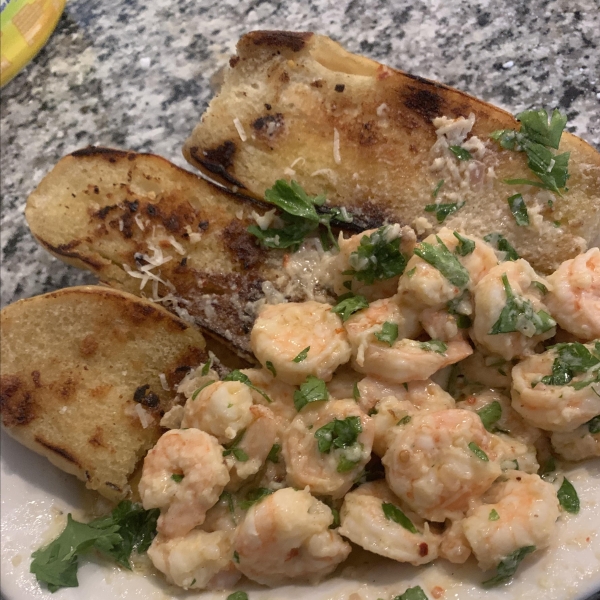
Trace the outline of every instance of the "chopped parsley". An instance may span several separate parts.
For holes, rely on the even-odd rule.
[[[227,505],[228,510],[231,515],[233,515],[235,511],[234,501],[234,497],[231,493],[227,491],[223,491],[219,497],[219,501],[224,501]],[[233,519],[233,520],[235,524],[235,519]]]
[[[505,149],[516,151],[525,152],[528,160],[528,167],[539,181],[534,181],[526,179],[507,179],[504,183],[530,185],[549,190],[561,195],[561,190],[566,190],[566,182],[569,177],[568,170],[569,152],[558,154],[553,153],[550,149],[558,149],[561,137],[568,118],[555,109],[549,121],[546,110],[532,110],[522,112],[515,117],[521,122],[520,131],[512,130],[501,130],[493,132],[490,136]]]
[[[595,434],[600,433],[600,415],[598,415],[586,423],[588,425],[588,429],[591,434]]]
[[[192,401],[196,399],[199,394],[202,390],[215,382],[216,381],[212,380],[204,383],[192,393],[191,399]]]
[[[439,245],[435,246],[426,242],[422,242],[414,251],[415,254],[440,271],[441,274],[452,284],[462,289],[466,287],[470,279],[469,273],[456,257],[447,247],[440,238],[436,236],[437,241]]]
[[[489,514],[488,520],[491,521],[495,521],[499,520],[500,517],[498,513],[495,509],[492,509]]]
[[[459,243],[455,250],[455,253],[463,257],[468,255],[472,253],[475,249],[476,245],[474,241],[470,239],[464,237],[456,231],[454,231],[453,234],[459,241]]]
[[[550,456],[546,461],[539,469],[539,474],[541,478],[547,481],[555,481],[556,477],[554,474],[556,470],[556,465],[554,457]]]
[[[308,346],[299,353],[293,360],[293,362],[298,363],[304,361],[307,357],[309,349],[310,351],[310,346]]]
[[[428,600],[428,599],[422,588],[419,586],[414,586],[406,589],[404,593],[396,597],[392,600]]]
[[[579,513],[580,507],[580,501],[577,493],[574,487],[565,476],[557,494],[560,506],[567,512],[573,514]]]
[[[558,386],[570,384],[575,375],[587,372],[600,365],[600,342],[596,342],[596,344],[594,352],[590,351],[586,346],[579,342],[557,344],[553,348],[557,353],[552,366],[552,374],[547,376],[542,377],[541,382],[547,385],[554,385]],[[593,380],[585,381],[584,387],[594,382]],[[600,374],[600,366],[598,371]]]
[[[339,473],[346,473],[353,470],[360,461],[359,460],[353,461],[348,458],[342,454],[338,460],[338,464],[336,470]]]
[[[268,488],[260,487],[249,491],[246,495],[244,500],[239,503],[239,505],[242,510],[247,510],[252,506],[258,503],[267,496],[274,492]]]
[[[407,259],[400,251],[401,236],[395,236],[391,226],[384,225],[371,234],[362,236],[357,250],[351,253],[349,259],[351,269],[342,274],[351,275],[357,280],[370,285],[377,281],[389,279],[402,274],[406,266]]]
[[[266,361],[265,367],[271,372],[274,377],[278,376],[277,375],[276,369],[271,361]]]
[[[340,517],[339,512],[338,510],[332,507],[330,507],[331,513],[332,511],[333,520],[332,524],[329,527],[329,529],[335,529],[339,527],[341,523],[340,521]]]
[[[266,460],[276,464],[279,463],[279,454],[281,450],[281,445],[277,443],[275,443],[271,448],[267,456]]]
[[[210,369],[212,366],[212,358],[210,358],[203,366],[201,371],[201,375],[203,376],[207,376],[209,373]]]
[[[447,350],[447,344],[440,340],[433,339],[426,342],[419,342],[420,349],[430,352],[435,352],[439,354],[445,354]]]
[[[494,401],[476,411],[482,422],[486,430],[490,432],[496,432],[495,424],[502,416],[502,406],[498,401]]]
[[[390,520],[400,525],[412,533],[418,533],[418,531],[410,519],[406,516],[402,510],[393,504],[384,502],[382,505],[382,509],[385,516],[387,520]]]
[[[336,240],[331,230],[331,221],[335,219],[339,221],[351,222],[352,218],[345,209],[334,208],[325,214],[317,211],[317,207],[322,207],[326,199],[324,195],[312,197],[308,195],[296,181],[277,180],[272,188],[265,190],[265,200],[280,209],[279,216],[284,224],[282,228],[270,228],[262,229],[256,225],[249,226],[247,231],[258,238],[261,244],[267,248],[290,248],[295,252],[306,236],[324,226],[330,243],[337,246]]]
[[[504,253],[503,261],[517,261],[520,257],[516,250],[504,236],[498,233],[491,233],[484,236],[484,240],[495,248],[500,252]]]
[[[182,483],[180,482],[184,479],[184,475],[182,474],[174,473],[171,475],[171,479],[177,483]]]
[[[504,333],[519,332],[529,337],[546,332],[555,327],[556,323],[548,313],[542,310],[536,312],[531,301],[514,294],[507,277],[506,273],[503,273],[502,279],[507,301],[500,314],[498,319],[494,324],[488,335],[495,335]]]
[[[358,402],[361,396],[360,391],[358,387],[358,383],[356,381],[353,386],[353,397],[356,402]]]
[[[442,179],[437,182],[437,183],[431,194],[434,199],[436,198],[440,190],[444,184],[444,179]]]
[[[226,600],[248,600],[248,595],[246,592],[242,591],[237,591],[227,596]],[[237,560],[235,560],[236,556],[237,553],[234,553],[234,558],[235,562],[239,563],[239,555],[237,556]]]
[[[406,415],[396,423],[397,426],[402,425],[408,424],[412,419],[413,418],[409,415]]]
[[[238,564],[239,564],[240,560],[239,555],[237,551],[234,551],[233,554],[233,561]]]
[[[336,419],[319,428],[314,435],[318,443],[318,448],[321,453],[329,453],[332,448],[347,448],[354,445],[357,441],[359,435],[362,431],[360,417],[356,416],[350,416],[342,420]]]
[[[530,223],[529,218],[527,207],[521,194],[516,194],[508,197],[508,204],[518,226],[529,226]]]
[[[475,455],[476,457],[485,462],[489,462],[489,459],[486,453],[474,442],[469,442],[468,447]]]
[[[387,322],[387,321],[383,323],[381,331],[374,333],[375,337],[380,341],[386,343],[391,347],[394,343],[398,337],[398,325],[395,323]]]
[[[87,524],[76,521],[68,513],[66,526],[59,536],[49,544],[33,552],[30,572],[34,574],[38,582],[46,583],[50,591],[54,592],[63,587],[75,587],[79,586],[77,576],[78,560],[81,555],[95,551],[115,561],[124,568],[131,570],[130,559],[132,552],[142,553],[146,552],[156,534],[156,524],[159,513],[158,509],[145,511],[140,504],[134,504],[129,501],[123,501],[108,515],[94,520]]]
[[[344,323],[352,314],[364,308],[368,308],[369,304],[365,297],[361,295],[354,295],[350,293],[339,297],[338,299],[338,303],[331,309],[333,313],[339,314]]]
[[[538,289],[545,296],[548,292],[548,288],[542,283],[538,281],[532,281],[531,284],[532,285]]]
[[[293,396],[295,408],[298,412],[308,404],[312,402],[328,400],[329,394],[325,382],[315,376],[309,375],[304,382],[300,385],[300,389],[295,391]]]
[[[222,454],[224,458],[225,457],[233,455],[236,460],[240,462],[245,462],[249,460],[247,453],[242,449],[238,447],[238,445],[244,437],[246,430],[242,429],[232,441],[231,443],[225,446],[225,449]]]
[[[472,159],[471,153],[460,145],[453,145],[449,146],[449,150],[461,161],[467,161]]]
[[[535,551],[536,547],[534,546],[526,546],[516,550],[503,559],[497,566],[495,576],[483,582],[482,585],[488,588],[501,584],[510,579],[515,573],[522,560],[531,552]]]
[[[465,301],[465,297],[468,296],[468,292],[464,292],[461,295],[447,302],[446,306],[448,313],[455,317],[457,326],[462,329],[466,329],[470,327],[472,323],[470,316],[459,311],[460,305]]]
[[[432,212],[436,214],[436,218],[438,223],[440,224],[444,222],[448,216],[456,212],[464,206],[465,202],[459,203],[454,202],[454,203],[429,204],[424,207],[425,212]]]
[[[240,382],[244,384],[261,395],[267,402],[271,403],[272,401],[268,395],[263,391],[257,387],[253,385],[249,377],[237,369],[230,372],[222,381],[236,381]]]

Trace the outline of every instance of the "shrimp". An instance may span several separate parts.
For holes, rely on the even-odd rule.
[[[207,532],[200,530],[193,530],[183,537],[168,538],[160,533],[155,537],[147,552],[154,566],[166,576],[166,580],[185,589],[221,589],[233,586],[241,578],[241,573],[237,570],[233,561],[233,533],[226,531]]]
[[[335,399],[345,399],[352,398],[357,395],[357,391],[356,386],[363,376],[352,369],[348,363],[338,368],[335,372],[332,379],[327,384],[327,388],[330,398]]]
[[[291,385],[300,385],[310,374],[328,382],[337,367],[350,359],[351,350],[340,317],[331,311],[331,305],[311,301],[300,303],[285,303],[265,306],[256,320],[251,333],[251,344],[254,354],[263,366],[270,362],[280,380]],[[294,361],[303,351],[307,351],[306,357],[298,361]]]
[[[346,287],[349,281],[351,285],[351,292],[365,296],[370,301],[388,297],[394,294],[398,286],[399,275],[387,279],[377,280],[371,284],[363,282],[346,273],[351,270],[360,271],[361,266],[359,257],[355,254],[362,240],[368,236],[380,237],[383,232],[385,236],[385,240],[389,242],[400,238],[399,248],[402,254],[407,255],[412,254],[416,241],[416,236],[414,230],[407,226],[401,227],[398,223],[380,228],[364,231],[345,240],[341,233],[338,240],[340,251],[331,263],[329,271],[335,295],[342,295],[350,290]]]
[[[346,495],[340,513],[341,525],[337,532],[370,552],[401,562],[407,562],[415,566],[425,564],[437,558],[441,536],[431,532],[428,523],[405,506],[403,502],[392,493],[384,480],[364,484]],[[402,525],[388,516],[394,508],[401,511],[409,521]]]
[[[458,337],[446,344],[437,340],[423,342],[407,339],[397,340],[391,347],[382,342],[369,343],[365,349],[363,364],[359,365],[356,361],[352,361],[352,365],[355,370],[373,377],[387,380],[394,383],[402,383],[427,379],[440,370],[449,365],[455,364],[472,354],[473,350],[470,344],[464,339]]]
[[[528,423],[545,430],[556,432],[568,432],[576,429],[600,413],[600,390],[597,381],[598,373],[593,367],[586,372],[574,375],[571,381],[559,386],[543,382],[543,377],[551,377],[555,361],[559,360],[560,345],[541,354],[534,355],[520,361],[512,370],[513,385],[511,390],[512,406]],[[600,365],[596,365],[595,369],[599,369]],[[591,345],[586,346],[591,350]]]
[[[436,309],[443,309],[447,303],[460,297],[464,291],[472,289],[490,269],[497,265],[498,261],[493,248],[483,240],[474,236],[468,236],[469,240],[476,244],[472,252],[463,256],[453,252],[461,244],[457,233],[447,228],[442,228],[437,234],[433,234],[425,238],[424,242],[438,247],[438,237],[469,274],[469,282],[461,287],[454,285],[435,267],[416,254],[411,257],[399,282],[398,292],[410,299],[412,303],[420,308],[430,307]]]
[[[582,340],[587,341],[600,338],[600,248],[592,248],[585,253],[562,263],[556,271],[547,278],[550,290],[545,299],[547,305],[551,313],[561,327]]]
[[[490,270],[477,285],[474,290],[475,316],[470,333],[473,340],[489,353],[498,355],[507,360],[532,354],[537,344],[542,341],[554,336],[556,332],[555,322],[548,313],[546,307],[540,299],[543,293],[535,284],[546,285],[544,279],[537,275],[527,261],[520,259],[513,262],[505,262]]]
[[[587,423],[570,432],[561,433],[557,432],[551,434],[551,443],[554,450],[562,457],[570,461],[578,461],[596,457],[600,457],[600,431],[596,427],[592,427],[592,423]]]
[[[234,549],[239,559],[237,567],[248,578],[264,585],[275,586],[297,581],[317,582],[330,573],[347,558],[351,548],[338,533],[328,528],[335,520],[330,508],[310,495],[309,491],[284,488],[273,493],[251,507],[235,532]]]
[[[486,431],[477,415],[467,410],[454,409],[416,415],[397,433],[382,460],[390,488],[415,512],[426,519],[441,522],[447,519],[460,519],[468,509],[470,500],[481,496],[501,473],[500,460],[495,451],[492,435]]]
[[[215,504],[229,479],[229,474],[222,455],[223,449],[214,437],[198,429],[174,430],[167,432],[160,437],[155,447],[150,450],[145,458],[139,486],[140,495],[144,509],[161,508],[161,514],[158,520],[157,531],[167,537],[183,536],[195,527],[203,523],[207,510]]]
[[[476,350],[473,354],[458,364],[459,375],[464,376],[468,382],[479,384],[487,388],[506,389],[510,389],[511,385],[511,371],[513,363],[498,356],[487,356]]]
[[[463,519],[456,521],[451,521],[449,526],[445,530],[442,535],[442,539],[439,548],[439,556],[455,564],[461,564],[465,562],[471,554],[471,548],[466,537],[462,526]]]
[[[526,546],[535,546],[537,551],[550,545],[556,521],[559,515],[559,505],[554,487],[549,483],[545,482],[537,475],[523,473],[519,471],[510,471],[505,474],[503,479],[493,485],[482,498],[483,504],[471,509],[468,515],[462,522],[463,530],[481,569],[486,570],[494,567],[515,551]]]
[[[427,308],[420,313],[419,317],[419,321],[426,332],[432,339],[436,339],[444,341],[448,341],[458,336],[461,331],[458,326],[458,321],[456,316],[451,314],[446,310]]]
[[[253,403],[253,398],[249,387],[238,381],[217,381],[201,389],[197,396],[192,395],[185,405],[183,419],[181,425],[185,428],[193,427],[204,431],[214,436],[222,444],[226,444],[235,438],[241,431],[249,426],[253,419],[250,409]]]
[[[374,425],[371,419],[363,413],[353,400],[331,400],[324,403],[320,402],[309,404],[297,415],[284,436],[282,450],[287,468],[287,479],[289,484],[298,488],[309,487],[311,493],[331,496],[337,498],[343,496],[351,487],[359,472],[369,462],[374,436]],[[332,429],[336,425],[345,430]]]
[[[422,330],[418,320],[418,312],[413,308],[399,305],[397,296],[374,301],[366,308],[351,316],[344,324],[352,350],[352,356],[353,362],[360,366],[364,365],[365,350],[372,344],[379,345],[386,344],[377,340],[376,335],[381,333],[384,323],[390,323],[398,328],[396,337],[400,339],[417,337]]]

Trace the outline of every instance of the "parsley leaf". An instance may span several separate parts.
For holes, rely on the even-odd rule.
[[[486,462],[490,461],[486,453],[474,442],[470,442],[467,447],[481,460],[485,462]]]
[[[235,459],[239,462],[245,462],[249,460],[249,458],[246,452],[240,448],[238,448],[238,445],[244,437],[246,430],[242,429],[236,436],[228,445],[224,446],[225,450],[221,453],[223,457],[233,455]]]
[[[248,600],[248,595],[246,592],[242,591],[237,591],[227,596],[226,600]],[[239,556],[238,556],[236,561],[235,562],[239,563]]]
[[[516,194],[508,197],[508,204],[518,226],[529,226],[530,223],[528,214],[527,207],[521,194]]]
[[[505,333],[520,332],[529,337],[543,333],[553,328],[556,324],[549,314],[542,310],[536,312],[531,302],[523,297],[515,296],[510,285],[506,273],[503,273],[502,279],[507,301],[500,314],[497,320],[489,331],[489,335],[495,335]]]
[[[434,246],[426,242],[422,242],[414,251],[415,254],[440,271],[440,273],[454,285],[460,288],[465,288],[469,282],[470,278],[469,273],[458,260],[455,255],[450,252],[439,236],[436,236],[439,246]]]
[[[494,425],[502,416],[502,406],[498,401],[494,401],[475,412],[480,416],[480,418],[486,430],[493,433],[496,430]]]
[[[499,520],[500,517],[498,513],[495,509],[492,509],[489,514],[488,520],[491,521],[495,521]]]
[[[360,391],[358,387],[358,382],[355,382],[353,386],[353,397],[356,402],[358,402],[361,396]]]
[[[548,116],[546,111],[542,109],[537,111],[533,110],[525,111],[515,116],[521,123],[521,133],[525,134],[530,140],[555,149],[558,149],[563,131],[567,122],[567,117],[562,115],[556,108],[553,112],[549,124],[548,121]]]
[[[339,473],[346,473],[354,469],[360,460],[354,461],[350,460],[342,454],[338,460],[338,464],[336,470]]]
[[[210,358],[203,366],[201,371],[201,375],[203,376],[207,376],[209,373],[210,369],[212,366],[212,358]]]
[[[184,479],[184,475],[182,474],[173,473],[171,476],[171,479],[177,483],[182,483],[180,482]]]
[[[428,599],[422,588],[419,586],[416,586],[406,589],[404,593],[400,595],[395,597],[394,600],[428,600]]]
[[[39,582],[47,583],[49,591],[54,592],[63,587],[78,587],[77,572],[79,555],[95,550],[112,559],[125,568],[131,569],[129,561],[131,553],[135,550],[140,553],[145,552],[156,534],[156,523],[159,513],[158,508],[147,512],[138,504],[134,504],[129,501],[122,501],[110,514],[86,524],[73,520],[71,513],[67,517],[67,525],[60,535],[48,545],[33,552],[30,572],[34,574]]]
[[[263,499],[274,492],[268,488],[260,487],[255,489],[251,490],[246,494],[245,499],[238,504],[242,510],[246,510],[255,504],[259,503]]]
[[[277,443],[275,443],[271,448],[267,456],[266,460],[276,464],[279,463],[279,454],[281,450],[281,445]]]
[[[505,253],[503,261],[517,261],[520,257],[515,249],[505,237],[498,233],[492,233],[485,236],[483,239],[499,251]]]
[[[309,375],[303,383],[301,384],[300,389],[294,392],[294,403],[295,407],[298,412],[309,403],[319,401],[323,401],[328,400],[329,394],[325,382],[315,376]]]
[[[445,354],[447,350],[447,344],[440,340],[433,339],[426,342],[419,342],[420,349],[430,352],[435,352],[439,354]]]
[[[332,448],[346,448],[355,444],[362,429],[359,416],[350,416],[342,420],[336,419],[328,423],[317,430],[314,435],[318,443],[318,448],[321,453],[329,453]]]
[[[476,246],[475,242],[470,239],[464,237],[460,234],[454,230],[453,235],[460,241],[454,252],[459,255],[464,257],[470,254],[474,251]]]
[[[580,501],[577,493],[573,485],[569,482],[567,478],[565,477],[557,493],[560,506],[567,512],[573,514],[579,513],[580,507]]]
[[[432,198],[436,198],[441,188],[444,184],[444,179],[441,179],[436,185],[433,191],[432,192]]]
[[[402,425],[408,424],[412,419],[413,418],[409,415],[406,415],[396,423],[397,426]]]
[[[586,346],[579,342],[563,343],[555,345],[553,349],[557,352],[557,356],[554,360],[552,367],[552,374],[547,376],[542,377],[541,382],[547,385],[565,385],[570,383],[576,374],[584,373],[592,369],[600,364],[600,357],[595,356]]]
[[[400,252],[401,235],[396,236],[392,226],[384,225],[371,234],[362,236],[357,250],[350,254],[349,261],[352,268],[344,273],[352,276],[357,280],[370,285],[376,281],[389,279],[403,273],[408,259]]]
[[[309,349],[310,351],[310,346],[308,346],[299,353],[293,360],[293,362],[298,363],[304,361],[307,357]]]
[[[538,289],[544,296],[548,293],[548,289],[542,282],[536,281],[532,281],[531,284],[532,285]]]
[[[369,304],[365,297],[361,295],[356,295],[348,294],[350,295],[345,295],[338,298],[338,303],[331,309],[333,313],[339,314],[343,322],[344,322],[354,313],[364,308],[368,308]]]
[[[429,204],[424,207],[425,212],[434,212],[436,215],[437,222],[441,224],[445,221],[447,217],[457,211],[464,206],[465,202],[460,203],[451,203]]]
[[[452,145],[454,146],[449,146],[449,150],[461,161],[467,161],[473,158],[472,157],[471,153],[460,145]]]
[[[231,493],[227,491],[223,491],[219,497],[219,501],[225,501],[229,512],[232,516],[232,520],[233,520],[235,524],[235,518],[233,518],[235,511],[234,502],[234,498]]]
[[[542,479],[549,481],[555,481],[556,477],[555,475],[551,475],[556,471],[556,465],[554,457],[550,456],[546,461],[540,468],[538,473]]]
[[[591,434],[595,434],[600,433],[600,415],[598,415],[586,423],[588,425],[588,429]]]
[[[418,531],[412,522],[404,513],[400,508],[391,503],[382,503],[382,509],[385,516],[387,520],[390,520],[400,525],[412,533],[418,533]]]
[[[268,395],[263,391],[254,385],[251,381],[247,375],[236,369],[230,372],[222,381],[237,381],[242,383],[246,385],[253,390],[260,394],[267,402],[271,403],[272,401]]]
[[[395,323],[387,322],[387,321],[383,323],[381,331],[374,333],[375,337],[380,341],[386,343],[391,347],[398,337],[398,325]]]
[[[270,361],[266,361],[266,367],[272,374],[275,378],[277,375],[277,373],[275,368],[272,362]]]
[[[534,546],[525,546],[511,553],[500,562],[497,567],[497,574],[489,580],[484,581],[482,585],[489,588],[495,586],[508,580],[514,575],[521,561],[531,552],[535,551],[536,547]]]
[[[196,399],[199,394],[202,390],[215,382],[216,381],[212,380],[204,383],[192,393],[191,399],[192,401]]]

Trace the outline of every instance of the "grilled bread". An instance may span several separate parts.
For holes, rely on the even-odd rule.
[[[16,302],[1,311],[1,361],[0,406],[2,424],[10,435],[34,451],[45,456],[56,466],[86,482],[86,486],[115,501],[123,498],[129,492],[128,479],[138,463],[161,435],[160,417],[172,404],[176,386],[189,370],[206,360],[205,345],[200,332],[160,306],[126,293],[101,286],[85,286],[71,288]]]
[[[263,298],[263,284],[281,277],[282,251],[263,251],[246,229],[253,220],[251,215],[256,206],[225,192],[158,156],[100,148],[88,148],[63,157],[28,198],[25,215],[33,234],[44,247],[64,262],[93,271],[103,283],[136,294],[158,300],[221,341],[240,356],[253,362],[249,342],[249,334],[254,318],[253,304]]]
[[[482,236],[491,233],[502,233],[535,268],[545,273],[554,270],[559,263],[600,242],[600,156],[590,145],[568,133],[563,134],[559,152],[570,152],[568,189],[563,198],[534,186],[505,184],[504,179],[533,179],[524,153],[501,149],[489,136],[495,130],[520,128],[509,113],[447,86],[395,70],[363,57],[354,55],[326,37],[309,33],[255,31],[242,37],[226,71],[223,86],[185,144],[183,151],[187,160],[207,175],[258,199],[278,178],[294,178],[312,196],[325,192],[331,204],[345,206],[363,228],[379,226],[386,220],[416,226],[418,233],[428,233],[442,225],[424,208],[436,201],[463,207],[448,217],[443,225]],[[441,134],[432,121],[438,117],[467,118],[475,116],[467,140],[476,158],[467,165],[436,144]],[[506,199],[521,192],[530,212],[531,226],[518,226]],[[457,136],[464,122],[457,124],[447,139]],[[444,179],[434,201],[431,195]]]

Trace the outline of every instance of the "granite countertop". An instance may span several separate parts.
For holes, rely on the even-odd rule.
[[[55,32],[34,61],[1,91],[1,189],[2,305],[69,285],[94,282],[93,276],[59,262],[38,246],[30,234],[24,218],[25,198],[62,155],[91,144],[155,152],[184,167],[180,148],[212,97],[211,76],[227,62],[241,33],[254,29],[310,30],[330,35],[345,47],[411,73],[451,85],[514,112],[533,107],[558,107],[569,115],[569,129],[600,149],[600,13],[596,0],[508,0],[504,2],[376,0],[368,3],[357,0],[315,1],[224,0],[216,4],[205,0],[154,0],[150,2],[114,0],[98,3],[70,0]]]

